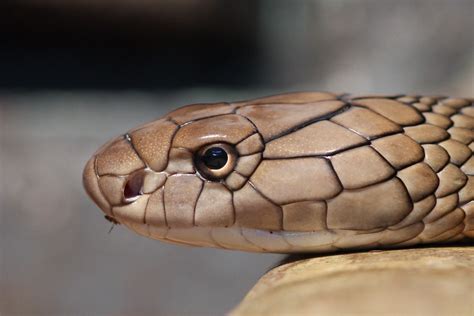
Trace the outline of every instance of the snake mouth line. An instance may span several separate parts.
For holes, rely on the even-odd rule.
[[[115,218],[111,216],[107,215],[105,215],[104,218],[108,221],[112,223],[114,225],[120,225],[120,222]]]

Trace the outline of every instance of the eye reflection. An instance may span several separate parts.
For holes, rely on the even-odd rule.
[[[138,172],[134,174],[130,176],[130,177],[126,183],[123,191],[123,195],[125,202],[131,202],[135,200],[137,198],[143,193],[142,190],[144,179],[144,175],[142,172]]]
[[[219,147],[212,147],[208,149],[207,149],[204,154],[202,158],[204,163],[208,168],[213,169],[215,170],[220,169],[225,166],[228,160],[228,156],[225,150]]]

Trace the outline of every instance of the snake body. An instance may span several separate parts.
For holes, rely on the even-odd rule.
[[[150,238],[182,244],[261,252],[326,252],[344,249],[403,247],[425,243],[446,242],[474,238],[474,99],[404,95],[383,96],[301,92],[278,95],[242,102],[191,105],[180,108],[155,121],[132,130],[109,142],[96,152],[86,165],[83,180],[87,191],[108,218]]]

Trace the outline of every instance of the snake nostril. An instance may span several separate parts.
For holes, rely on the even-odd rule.
[[[130,176],[124,187],[123,194],[123,195],[125,202],[132,202],[138,198],[143,192],[142,190],[144,179],[144,173],[140,172],[138,172],[134,174]]]

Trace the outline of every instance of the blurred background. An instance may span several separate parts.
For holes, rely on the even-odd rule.
[[[83,192],[81,181],[82,168],[91,154],[109,138],[188,103],[246,99],[279,92],[302,90],[326,90],[338,92],[439,94],[474,97],[474,1],[470,0],[365,0],[287,1],[278,0],[242,1],[194,0],[184,1],[160,0],[68,0],[14,1],[2,0],[0,7],[0,315],[221,315],[236,305],[263,273],[283,259],[280,255],[254,254],[173,246],[140,237],[119,226],[109,234],[110,225]]]

